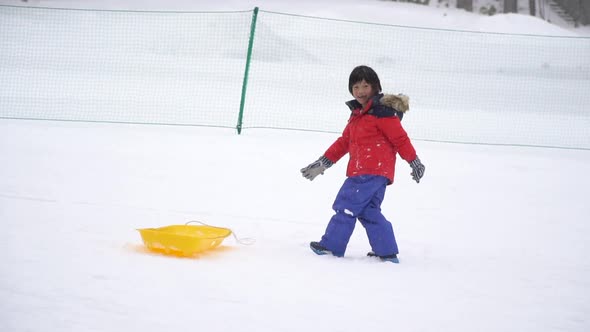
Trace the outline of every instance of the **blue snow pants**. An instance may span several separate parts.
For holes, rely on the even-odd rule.
[[[335,213],[331,219],[321,240],[320,244],[332,252],[336,256],[344,256],[348,242],[354,230],[357,218],[365,229],[372,249],[375,254],[381,256],[398,254],[398,249],[391,223],[381,214],[381,204],[384,198],[386,188],[388,181],[386,177],[371,175],[362,175],[347,178],[338,193],[333,206]]]

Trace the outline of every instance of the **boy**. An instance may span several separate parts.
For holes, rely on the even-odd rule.
[[[408,109],[408,97],[401,95],[382,95],[380,81],[374,70],[366,66],[357,66],[351,73],[349,79],[349,91],[355,99],[346,103],[353,112],[342,134],[319,159],[301,170],[302,175],[310,180],[321,174],[348,153],[350,158],[347,168],[347,178],[338,193],[333,206],[335,213],[331,219],[324,234],[319,242],[311,242],[310,247],[317,255],[330,254],[343,257],[348,243],[358,219],[365,229],[372,249],[367,256],[374,256],[386,261],[398,263],[398,249],[391,223],[381,214],[381,206],[387,185],[393,184],[396,157],[397,153],[410,164],[412,177],[418,184],[424,173],[425,167],[421,162],[407,134],[401,125],[403,115]]]

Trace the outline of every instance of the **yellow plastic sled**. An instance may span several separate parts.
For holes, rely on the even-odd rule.
[[[232,232],[230,229],[205,225],[186,225],[173,225],[157,228],[152,228],[136,229],[140,232],[143,242],[148,249],[152,251],[165,254],[186,257],[193,256],[198,253],[215,248],[221,244],[225,238],[229,236]]]

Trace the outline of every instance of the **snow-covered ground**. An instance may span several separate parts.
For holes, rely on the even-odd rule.
[[[588,202],[590,151],[436,143],[417,140],[413,142],[427,168],[423,181],[416,185],[409,176],[410,168],[399,160],[395,184],[389,187],[382,210],[394,225],[400,248],[400,265],[381,263],[364,256],[370,248],[360,224],[353,235],[345,258],[315,256],[308,248],[309,241],[319,240],[332,213],[331,204],[345,176],[345,158],[311,183],[300,176],[299,169],[318,157],[338,135],[326,133],[249,129],[237,136],[234,130],[198,127],[10,120],[0,120],[0,221],[3,236],[0,242],[0,331],[284,331],[588,331],[590,327],[590,260],[587,256],[590,208]],[[379,21],[403,25],[429,24],[444,28],[571,36],[577,34],[530,17],[509,14],[491,18],[416,6],[378,1],[214,1],[47,1],[36,2],[45,6],[118,9],[230,10],[249,9],[255,4],[267,10],[349,19]],[[219,249],[186,260],[147,252],[136,229],[184,223],[193,220],[230,228],[241,238],[256,238],[254,245],[242,245],[229,236]],[[411,112],[403,122],[416,121]]]

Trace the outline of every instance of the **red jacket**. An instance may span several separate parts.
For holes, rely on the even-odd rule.
[[[395,114],[399,114],[395,109],[379,104],[379,96],[369,101],[364,109],[359,103],[353,100],[347,103],[352,110],[352,114],[341,136],[329,147],[324,156],[334,163],[341,159],[346,153],[350,154],[346,175],[349,177],[361,175],[380,175],[389,179],[389,184],[393,183],[394,178],[396,157],[397,153],[405,160],[409,162],[416,158],[416,152],[406,132],[401,125],[400,118]]]

